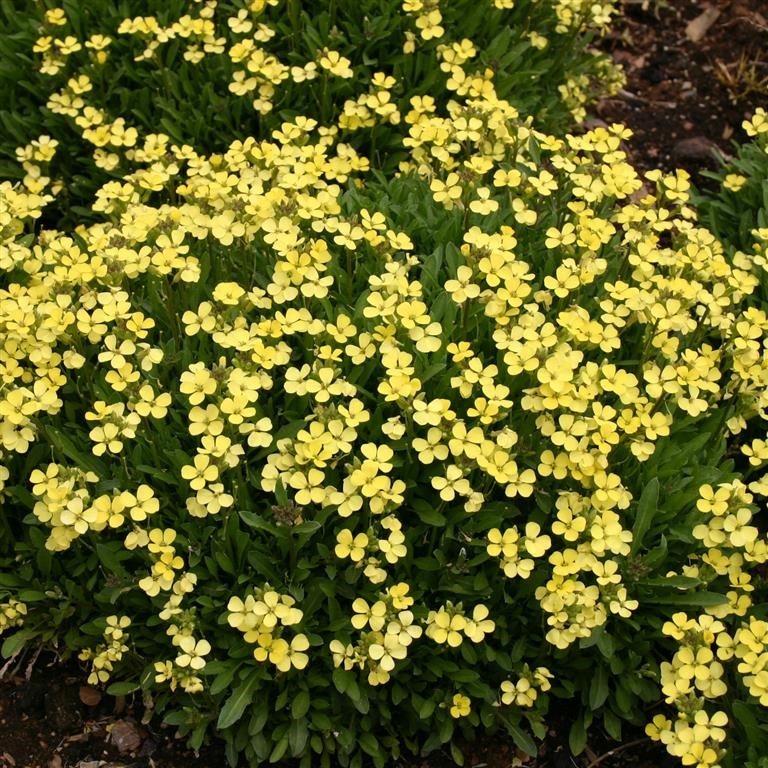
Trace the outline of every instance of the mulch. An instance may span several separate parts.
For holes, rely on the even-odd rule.
[[[688,171],[699,188],[706,189],[713,183],[701,174],[718,168],[717,154],[726,157],[733,153],[733,142],[747,140],[740,123],[768,102],[768,4],[763,0],[634,0],[626,3],[624,18],[602,45],[625,70],[628,82],[619,94],[600,103],[596,109],[599,119],[608,123],[621,122],[633,130],[635,136],[627,143],[633,164],[640,169],[660,168],[668,172],[680,167]]]
[[[64,664],[51,655],[41,654],[32,667],[29,680],[24,669],[0,684],[0,768],[226,768],[226,761],[221,743],[206,745],[197,753],[187,749],[172,727],[164,726],[158,718],[147,718],[140,696],[110,696],[85,683],[86,670],[73,659]],[[466,768],[607,768],[680,768],[658,744],[654,744],[637,729],[628,732],[624,743],[616,743],[598,728],[591,730],[587,749],[579,756],[572,756],[567,746],[568,720],[567,702],[551,721],[547,737],[540,748],[538,757],[533,759],[518,751],[507,736],[498,734],[480,742],[462,745]],[[400,760],[395,768],[454,768],[455,764],[448,753],[438,750],[425,757],[414,757]],[[280,762],[278,768],[295,768],[297,761]]]

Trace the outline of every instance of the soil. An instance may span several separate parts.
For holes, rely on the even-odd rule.
[[[132,697],[112,697],[87,684],[85,668],[73,661],[64,664],[43,653],[27,671],[23,668],[0,684],[0,768],[226,768],[223,746],[217,743],[205,746],[197,753],[187,749],[171,727],[162,726],[157,717],[143,724],[143,710],[139,699]],[[586,750],[578,757],[573,757],[567,747],[568,717],[562,714],[552,719],[549,732],[535,760],[518,751],[507,737],[497,736],[482,742],[463,745],[466,768],[616,768],[679,768],[679,764],[640,732],[628,732],[624,744],[614,742],[598,729],[591,731]],[[413,758],[400,760],[395,768],[455,768],[455,763],[446,752],[437,751],[424,758]],[[277,768],[295,768],[297,761],[284,761]]]
[[[707,188],[712,182],[701,173],[718,169],[717,154],[727,157],[733,150],[733,142],[747,140],[740,123],[768,102],[768,5],[762,0],[632,0],[625,3],[623,16],[602,46],[627,73],[627,85],[617,96],[600,102],[596,110],[599,119],[608,123],[620,122],[632,129],[635,135],[627,144],[632,161],[639,170],[658,168],[668,172],[680,167],[688,171],[699,188]]]
[[[620,94],[597,105],[598,119],[607,123],[622,122],[635,132],[627,147],[633,162],[640,170],[686,168],[699,188],[711,183],[701,172],[717,168],[716,153],[728,157],[733,141],[745,139],[740,123],[768,100],[768,52],[768,10],[764,0],[712,0],[708,3],[688,0],[626,0],[623,17],[603,45],[626,70],[628,82]],[[110,697],[84,683],[86,675],[77,663],[61,664],[42,656],[36,662],[28,680],[24,671],[0,682],[0,768],[224,768],[226,762],[221,744],[206,746],[197,754],[187,750],[171,729],[154,720],[143,725],[141,702],[129,697]],[[678,768],[679,763],[670,758],[661,746],[650,742],[641,732],[627,733],[624,743],[616,744],[598,730],[590,732],[589,747],[576,758],[567,749],[567,722],[555,720],[537,758],[526,758],[507,740],[500,737],[464,747],[467,768],[633,768]],[[398,768],[446,768],[455,764],[446,753],[437,752],[427,757],[401,762]],[[699,17],[709,8],[718,16],[697,41],[689,37],[704,26]]]

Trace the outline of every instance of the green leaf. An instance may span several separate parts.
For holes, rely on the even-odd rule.
[[[434,699],[430,698],[423,701],[418,713],[420,719],[425,720],[431,716],[435,709],[436,703]]]
[[[311,718],[312,723],[315,729],[325,732],[331,731],[333,726],[331,718],[323,712],[313,711]]]
[[[704,583],[700,579],[678,575],[674,576],[647,579],[643,579],[637,583],[641,586],[660,587],[673,587],[681,589],[692,589],[700,586]]]
[[[137,464],[136,469],[164,482],[171,484],[178,482],[177,478],[172,474],[166,471],[144,464]]]
[[[602,631],[598,634],[596,644],[602,655],[609,660],[613,658],[615,649],[612,637],[603,630],[605,629],[601,627]]]
[[[291,714],[294,719],[299,719],[304,717],[308,711],[310,706],[310,696],[308,692],[302,689],[294,698],[291,707]]]
[[[758,707],[750,707],[747,703],[739,701],[734,701],[732,705],[732,710],[737,722],[744,730],[752,746],[768,745],[768,735],[761,727],[756,715],[758,711]]]
[[[269,522],[261,515],[252,511],[246,510],[238,510],[238,514],[245,524],[255,529],[265,530],[276,535],[278,531],[277,527]]]
[[[309,737],[309,733],[305,721],[296,719],[292,722],[288,731],[288,741],[291,751],[292,756],[297,757],[301,755],[305,748]]]
[[[190,716],[190,712],[182,710],[178,710],[169,712],[163,716],[163,722],[167,724],[180,726],[185,725],[189,722]]]
[[[516,723],[504,717],[503,720],[507,730],[516,746],[523,752],[532,757],[538,756],[538,749],[532,737],[522,728]]]
[[[202,722],[194,729],[187,739],[187,745],[196,752],[201,747],[205,737],[207,729],[207,722]]]
[[[45,433],[51,443],[63,456],[72,461],[81,469],[95,472],[100,478],[105,476],[107,473],[103,464],[91,455],[82,452],[77,449],[71,439],[59,430],[47,425],[43,428]]]
[[[718,593],[706,592],[687,593],[666,595],[657,595],[645,597],[641,602],[653,604],[708,607],[728,604],[727,597]]]
[[[609,693],[608,678],[608,668],[601,663],[596,669],[590,685],[589,696],[589,703],[590,709],[594,711],[601,707],[607,698]]]
[[[223,729],[232,725],[241,718],[246,708],[251,702],[253,698],[253,693],[258,683],[258,675],[254,673],[247,677],[243,683],[237,687],[229,698],[224,704],[220,712],[217,724],[217,729]]]
[[[413,507],[421,520],[428,525],[439,526],[444,526],[446,523],[446,518],[435,509],[433,505],[423,500],[417,499],[413,503]]]
[[[209,691],[212,695],[216,695],[230,686],[236,672],[240,667],[240,665],[229,662],[229,666],[215,676],[210,686]]]
[[[109,685],[106,691],[109,695],[116,696],[124,696],[134,692],[140,688],[140,686],[138,682],[121,681],[119,682],[115,682]]]
[[[321,523],[315,520],[310,520],[301,523],[291,529],[292,533],[298,535],[307,536],[312,534],[321,528]]]
[[[22,602],[26,603],[42,601],[48,599],[44,592],[37,590],[25,589],[27,590],[21,590],[18,594],[18,599]]]
[[[606,731],[615,741],[622,741],[622,721],[612,712],[606,708],[603,712],[603,723]]]
[[[0,655],[4,658],[9,658],[22,648],[27,642],[34,637],[36,633],[30,629],[22,629],[5,639],[0,650]]]
[[[375,736],[368,732],[360,735],[358,741],[360,746],[366,753],[372,757],[375,757],[379,755],[379,743]]]
[[[288,506],[289,501],[286,489],[280,478],[278,478],[276,482],[275,491],[275,495],[278,505],[283,506]]]
[[[269,762],[274,763],[280,760],[285,754],[289,745],[289,739],[288,735],[284,735],[276,743],[269,757]]]
[[[668,552],[667,539],[662,533],[660,540],[660,544],[656,547],[648,552],[643,558],[643,565],[649,569],[653,569],[665,560]]]
[[[581,716],[574,721],[570,729],[568,739],[570,751],[575,755],[580,754],[585,748],[587,741],[587,726],[585,722],[585,717]]]
[[[631,550],[631,554],[636,554],[640,547],[643,539],[649,528],[658,509],[658,504],[660,484],[658,478],[653,477],[643,490],[637,505],[635,520],[632,530],[633,538]]]
[[[344,694],[350,686],[353,681],[352,675],[339,667],[335,669],[332,674],[332,680],[336,688],[340,693]]]

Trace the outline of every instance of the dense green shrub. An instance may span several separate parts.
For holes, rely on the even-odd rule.
[[[143,689],[150,702],[198,744],[211,723],[252,760],[322,752],[344,763],[364,750],[375,758],[450,741],[457,728],[503,723],[522,747],[532,749],[521,716],[539,733],[552,674],[556,696],[578,695],[585,706],[570,735],[577,750],[594,715],[618,736],[621,718],[641,722],[643,703],[656,698],[656,660],[669,633],[683,645],[662,673],[663,692],[692,718],[731,676],[711,657],[692,678],[675,676],[689,653],[714,646],[742,658],[742,673],[764,638],[764,622],[748,617],[752,566],[765,560],[765,542],[750,524],[752,495],[766,490],[760,481],[745,486],[724,458],[726,436],[760,413],[765,392],[754,349],[766,328],[765,315],[741,305],[757,284],[746,262],[731,267],[713,237],[693,224],[683,177],[657,177],[660,199],[627,200],[640,183],[618,149],[620,133],[601,130],[565,142],[532,131],[501,103],[475,108],[481,135],[509,146],[498,165],[477,149],[463,161],[443,159],[385,187],[341,192],[320,170],[332,147],[301,132],[281,144],[238,142],[219,162],[191,156],[175,175],[176,204],[109,200],[107,220],[70,234],[43,231],[34,242],[17,226],[45,201],[4,185],[4,269],[26,278],[8,287],[2,302],[6,354],[2,436],[6,457],[7,625],[27,618],[3,646],[6,655],[33,639],[46,638],[68,648],[87,646],[95,681],[122,680],[113,691]],[[318,170],[293,186],[297,160],[311,155]],[[765,461],[764,441],[745,446],[757,466]],[[457,133],[464,125],[457,113],[450,122],[427,117]],[[744,683],[759,696],[763,678],[747,674]],[[720,742],[720,714],[704,737]]]
[[[38,2],[32,14],[27,1],[1,0],[0,89],[5,96],[0,107],[0,176],[16,178],[15,151],[43,133],[61,141],[68,150],[58,153],[51,170],[61,189],[56,204],[45,213],[46,220],[72,226],[87,216],[93,191],[108,180],[135,168],[132,148],[136,133],[165,133],[175,145],[192,145],[199,153],[223,152],[231,140],[267,136],[283,122],[301,115],[319,120],[322,125],[338,124],[343,138],[377,168],[390,173],[406,155],[402,146],[404,119],[414,97],[432,97],[441,108],[452,93],[445,85],[455,75],[483,78],[479,86],[493,74],[497,95],[510,99],[522,114],[535,116],[542,130],[560,130],[582,116],[586,105],[618,84],[620,76],[606,56],[586,50],[591,39],[606,27],[614,9],[612,2],[517,0],[454,1],[440,6],[436,0],[331,0],[327,3],[302,3],[298,0],[206,3],[177,0],[148,0],[138,5],[125,2],[63,2],[63,14]]]
[[[496,91],[494,74],[464,77],[455,69],[435,103],[422,96],[402,112],[399,176],[384,175],[338,126],[295,114],[258,136],[233,137],[213,151],[178,144],[169,134],[136,131],[76,227],[51,229],[44,212],[64,193],[53,170],[72,145],[43,135],[20,150],[24,180],[0,182],[0,485],[0,629],[11,666],[39,642],[88,661],[92,683],[137,696],[196,745],[217,729],[234,764],[240,754],[251,764],[295,755],[306,765],[382,765],[402,752],[448,748],[460,762],[459,736],[504,728],[524,751],[535,752],[553,697],[577,703],[569,743],[579,752],[593,723],[620,739],[623,721],[643,726],[688,766],[741,765],[740,743],[766,754],[768,634],[761,569],[768,558],[756,500],[766,495],[766,313],[759,303],[761,258],[729,250],[695,220],[686,173],[637,175],[619,145],[629,134],[620,125],[562,137],[545,132]],[[84,178],[98,179],[99,155],[81,158]]]
[[[754,254],[761,266],[768,237],[768,117],[764,109],[758,108],[753,118],[744,122],[743,127],[747,135],[751,140],[736,147],[736,155],[727,162],[723,162],[722,170],[715,174],[705,174],[718,182],[718,190],[714,193],[696,195],[696,203],[703,221],[729,247]],[[762,291],[761,299],[768,300],[768,294]]]

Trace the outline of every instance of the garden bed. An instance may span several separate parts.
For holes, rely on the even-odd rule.
[[[44,135],[17,151],[8,135],[0,138],[14,184],[0,185],[5,389],[1,389],[4,491],[0,618],[7,675],[0,688],[0,768],[217,768],[235,760],[307,766],[442,768],[462,761],[473,768],[672,768],[679,765],[652,736],[689,758],[687,743],[718,761],[726,722],[764,744],[767,730],[752,713],[762,682],[751,673],[768,644],[760,635],[768,544],[760,539],[763,513],[741,480],[767,462],[758,349],[768,347],[768,321],[748,304],[765,300],[759,264],[696,226],[684,167],[703,190],[732,142],[764,131],[759,121],[740,127],[765,97],[760,44],[768,33],[758,0],[628,4],[603,47],[629,74],[623,91],[611,63],[580,46],[608,24],[595,3],[587,35],[566,4],[533,6],[547,38],[513,2],[494,0],[488,26],[476,7],[446,24],[490,39],[435,47],[443,19],[415,0],[393,10],[392,27],[342,2],[314,18],[289,1],[289,17],[271,16],[292,66],[270,62],[240,39],[230,50],[214,37],[213,6],[159,30],[141,19],[120,25],[125,60],[158,62],[117,92],[105,75],[104,38],[93,38],[80,74],[44,105],[28,82],[13,95],[29,108],[0,116],[21,133],[35,127],[32,104],[61,142]],[[738,218],[748,251],[765,210],[722,197],[723,222]],[[77,42],[40,37],[34,45],[52,77],[78,52]],[[212,121],[174,122],[182,85]],[[748,192],[762,157],[727,179],[729,193]],[[237,38],[257,28],[233,6],[221,29]],[[155,87],[169,135],[155,135],[146,96]],[[219,88],[195,89],[196,66],[206,55]],[[285,92],[321,122],[278,112]],[[58,34],[67,13],[49,10],[36,29]],[[427,70],[438,95],[405,100]],[[596,104],[585,134],[575,125],[596,93],[614,93]],[[336,21],[351,35],[346,57],[319,44],[341,39]],[[247,139],[232,110],[275,141]],[[398,79],[380,72],[395,41]],[[534,87],[549,71],[563,82],[557,91]],[[321,71],[322,98],[300,85]],[[23,58],[5,54],[0,83]],[[84,106],[98,92],[112,114]],[[275,30],[261,24],[255,38],[267,45]],[[251,2],[254,19],[277,4]],[[133,35],[149,52],[133,58]],[[514,5],[518,27],[501,21]]]

